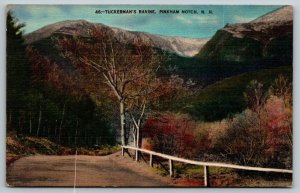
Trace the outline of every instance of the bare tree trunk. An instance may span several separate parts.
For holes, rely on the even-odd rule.
[[[55,128],[54,133],[54,137],[56,137],[57,131],[57,118],[55,121]]]
[[[38,126],[36,136],[38,137],[40,129],[42,117],[41,104],[40,106],[39,113]]]
[[[134,125],[131,125],[132,133],[133,139],[133,143],[136,148],[136,130]]]
[[[87,132],[85,128],[84,133],[84,142],[86,146],[87,144],[87,140],[88,142],[87,137]]]
[[[136,137],[137,135],[136,140],[136,147],[139,148],[139,144],[140,134],[140,125],[137,129],[136,127],[137,132],[136,130]]]
[[[74,143],[75,141],[75,147],[77,147],[77,138],[78,126],[79,124],[78,119],[77,119],[75,131],[75,138]]]
[[[9,114],[9,118],[8,122],[9,126],[11,126],[12,120],[12,112],[10,110]]]
[[[21,131],[22,130],[21,125],[21,117],[19,116],[18,126],[19,124],[18,129],[18,131]]]
[[[68,146],[71,146],[71,136],[68,136]]]
[[[42,136],[45,137],[46,136],[45,132],[46,134],[46,126],[43,126],[43,132]]]
[[[50,128],[51,126],[49,124],[47,131],[47,136],[49,139],[50,133]]]
[[[140,134],[139,136],[140,129],[139,125],[136,129],[136,148],[139,148],[139,138]],[[138,161],[139,157],[138,151],[136,151],[136,161]]]
[[[125,143],[125,118],[124,105],[124,101],[122,98],[120,101],[120,118],[121,134],[121,143],[124,147]]]
[[[29,114],[29,133],[31,136],[32,132],[32,122],[31,111]]]
[[[132,114],[131,113],[131,118],[133,121],[134,125],[136,129],[136,142],[135,146],[138,148],[139,148],[140,136],[140,132],[141,122],[144,115],[145,111],[146,104],[144,103],[143,102],[141,112],[139,117],[137,121],[136,120]]]
[[[62,116],[59,128],[59,137],[58,135],[59,138],[58,140],[60,144],[61,140],[61,132],[64,118],[65,112],[65,105],[64,103],[62,114]]]

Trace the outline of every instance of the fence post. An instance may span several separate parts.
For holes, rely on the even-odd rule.
[[[204,168],[204,185],[205,187],[209,187],[209,170],[208,166],[205,165]]]
[[[153,157],[151,153],[150,155],[150,159],[149,163],[150,167],[153,167]]]
[[[173,162],[170,158],[169,161],[169,172],[171,178],[173,174]]]
[[[121,150],[122,154],[121,152],[122,156],[124,156],[124,148],[123,146]]]

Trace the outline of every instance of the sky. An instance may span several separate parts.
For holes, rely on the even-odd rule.
[[[74,20],[83,19],[95,23],[102,23],[113,27],[117,27],[132,31],[139,31],[168,36],[178,36],[194,38],[205,38],[213,36],[216,31],[228,23],[239,23],[248,22],[256,18],[281,7],[282,6],[259,5],[261,6],[247,5],[238,6],[230,5],[221,6],[223,5],[172,5],[9,5],[8,8],[14,11],[15,16],[22,22],[26,24],[25,29],[25,33],[29,33],[38,29],[46,25],[65,20]],[[156,14],[109,14],[105,13],[99,14],[95,14],[96,10],[155,10]],[[180,14],[160,14],[159,10],[180,10]],[[199,14],[187,14],[181,13],[181,10],[196,10]],[[207,14],[211,10],[213,14]],[[202,9],[205,13],[201,13]]]

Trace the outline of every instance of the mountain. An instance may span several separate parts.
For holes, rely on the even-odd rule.
[[[42,54],[46,56],[58,64],[65,69],[69,69],[73,66],[63,59],[54,44],[53,37],[72,35],[76,34],[81,37],[88,37],[90,29],[96,26],[101,29],[111,32],[118,41],[125,44],[130,44],[136,37],[141,38],[150,43],[154,47],[159,49],[168,51],[168,60],[163,63],[158,73],[163,76],[166,75],[176,74],[185,80],[191,79],[198,86],[203,87],[229,77],[243,73],[255,71],[266,68],[271,68],[292,63],[293,16],[292,15],[293,10],[291,6],[286,6],[264,15],[248,23],[230,24],[219,30],[216,33],[210,40],[206,39],[194,39],[178,37],[171,37],[155,35],[143,32],[135,32],[99,24],[91,23],[84,20],[64,21],[48,25],[36,31],[26,35],[25,40]],[[200,52],[197,55],[193,56],[196,52]]]
[[[285,6],[262,16],[248,23],[227,24],[222,29],[218,30],[214,36],[205,44],[196,57],[203,59],[210,59],[222,61],[248,63],[259,63],[263,61],[275,61],[281,63],[292,63],[293,33],[293,10],[292,6]]]
[[[150,43],[153,47],[173,53],[182,56],[187,57],[191,57],[197,54],[202,47],[209,39],[200,39],[180,37],[171,37],[151,34],[143,32],[128,31],[123,29],[112,27],[107,26],[103,24],[97,23],[93,23],[83,20],[75,20],[71,21],[67,20],[68,21],[64,21],[48,25],[44,27],[26,35],[25,38],[27,44],[32,44],[43,39],[49,38],[54,35],[78,35],[82,37],[89,37],[89,30],[96,26],[102,29],[109,30],[117,39],[119,41],[123,43],[128,43],[132,42],[136,38],[140,38]]]
[[[230,24],[219,30],[216,33],[210,40],[206,39],[195,39],[176,37],[169,37],[140,32],[129,31],[100,24],[91,23],[84,20],[68,21],[64,21],[48,25],[36,31],[26,35],[25,39],[28,45],[32,46],[39,53],[59,65],[59,67],[71,71],[63,71],[72,73],[72,66],[63,58],[55,45],[53,38],[57,37],[75,35],[82,37],[89,37],[89,30],[96,26],[114,35],[118,41],[125,44],[130,44],[136,37],[141,38],[150,43],[155,48],[168,51],[168,59],[160,67],[157,72],[159,76],[167,76],[175,74],[187,81],[190,80],[196,83],[194,88],[195,94],[181,103],[177,101],[172,101],[170,106],[176,106],[175,111],[180,109],[200,119],[213,121],[224,118],[230,113],[234,114],[244,109],[243,94],[246,85],[253,79],[257,79],[268,83],[281,73],[287,74],[287,76],[292,76],[292,60],[293,18],[292,14],[293,10],[291,6],[286,6],[264,15],[248,23]]]

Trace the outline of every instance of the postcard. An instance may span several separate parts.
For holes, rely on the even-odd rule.
[[[293,95],[293,7],[288,5],[34,5],[8,5],[6,19],[6,66],[7,72],[6,123],[6,185],[12,187],[217,187],[292,187],[293,161]]]

